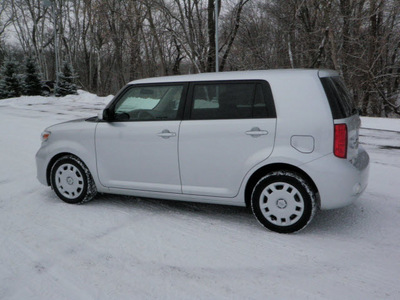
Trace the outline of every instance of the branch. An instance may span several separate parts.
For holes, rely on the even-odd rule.
[[[378,87],[377,83],[373,80],[372,79],[372,83],[375,88],[377,91],[379,95],[382,99],[384,103],[385,104],[392,108],[392,111],[397,114],[400,115],[400,105],[396,105],[390,102],[389,98],[388,100],[387,98],[382,90]],[[370,74],[371,78],[373,78],[373,74],[371,72]]]

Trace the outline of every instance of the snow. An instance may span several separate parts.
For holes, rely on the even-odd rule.
[[[399,120],[364,118],[360,138],[371,157],[371,173],[368,189],[355,204],[343,209],[318,212],[312,223],[299,234],[283,235],[270,232],[261,227],[245,208],[144,199],[111,195],[100,195],[95,200],[84,205],[68,205],[59,200],[50,188],[40,185],[36,178],[35,154],[40,145],[40,134],[44,128],[58,122],[95,115],[111,100],[112,96],[102,98],[80,91],[78,96],[68,96],[64,98],[24,97],[0,101],[0,299],[231,299],[263,299],[267,298],[292,299],[400,299],[400,203],[398,193],[400,173],[400,131]]]
[[[375,117],[361,117],[362,123],[362,127],[365,128],[371,128],[385,130],[396,131],[400,131],[400,119],[379,118]]]

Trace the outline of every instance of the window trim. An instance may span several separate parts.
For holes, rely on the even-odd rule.
[[[276,118],[276,113],[274,101],[270,85],[266,80],[258,79],[253,80],[222,80],[200,81],[194,81],[189,83],[189,84],[185,106],[183,120],[203,121],[210,120],[229,120],[248,119],[252,119],[255,117],[225,119],[220,118],[210,119],[192,119],[191,117],[192,109],[194,102],[193,98],[194,94],[194,88],[196,85],[217,84],[256,84],[254,85],[261,84],[263,92],[264,97],[264,101],[266,105],[268,116],[264,117],[265,119]]]

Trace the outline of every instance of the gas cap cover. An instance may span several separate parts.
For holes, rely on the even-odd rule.
[[[304,135],[295,135],[291,137],[291,146],[298,151],[302,153],[312,153],[314,150],[315,146],[315,142],[313,136]]]

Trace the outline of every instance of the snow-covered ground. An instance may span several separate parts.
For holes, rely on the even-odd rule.
[[[283,235],[270,232],[261,227],[247,210],[243,208],[153,200],[147,200],[111,195],[100,195],[93,201],[84,205],[68,205],[59,200],[50,189],[37,182],[34,156],[40,144],[40,132],[51,124],[76,118],[96,115],[112,97],[100,98],[81,91],[79,96],[60,98],[25,97],[0,101],[0,299],[252,299],[400,299],[400,120],[364,118],[360,139],[371,155],[371,170],[369,188],[355,204],[344,209],[320,212],[306,229],[297,234]]]

